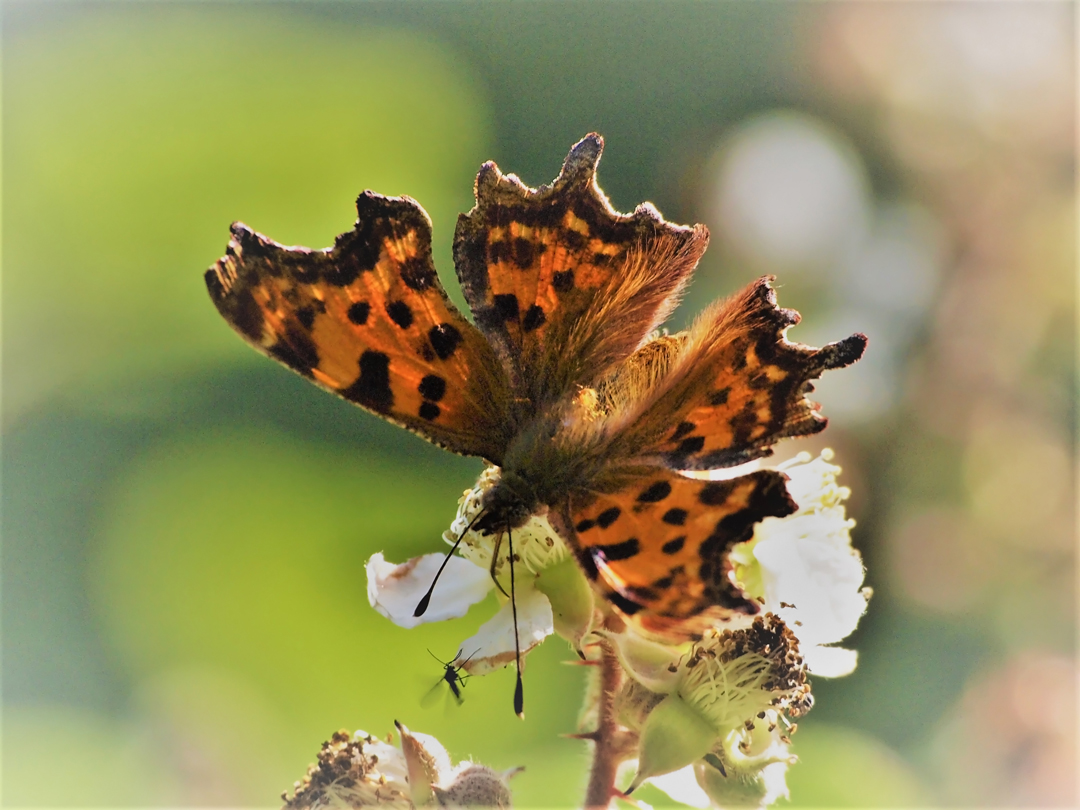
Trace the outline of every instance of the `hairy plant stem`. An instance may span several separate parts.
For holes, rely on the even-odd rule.
[[[594,743],[593,760],[584,805],[585,809],[608,808],[614,793],[614,786],[617,770],[622,758],[622,751],[617,739],[618,732],[614,702],[615,696],[621,684],[622,674],[618,659],[608,642],[602,640],[601,645],[599,703],[597,717],[597,728],[590,736]]]

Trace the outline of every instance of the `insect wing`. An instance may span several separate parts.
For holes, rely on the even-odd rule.
[[[579,384],[591,384],[633,351],[669,314],[707,243],[709,237],[704,226],[690,228],[669,224],[647,203],[628,216],[615,212],[594,179],[603,141],[593,133],[573,147],[553,185],[531,190],[514,175],[503,175],[494,163],[484,164],[476,180],[476,207],[459,218],[454,247],[457,274],[478,326],[495,347],[520,393],[540,404],[558,399]]]
[[[728,555],[733,545],[751,539],[755,524],[767,516],[782,517],[797,509],[785,487],[786,476],[770,469],[723,481],[696,480],[658,467],[654,473],[640,478],[620,492],[572,499],[569,514],[570,531],[588,572],[592,573],[610,601],[626,616],[639,615],[677,622],[694,617],[714,607],[745,613],[755,613],[758,607],[747,599],[735,581]]]
[[[663,383],[666,392],[644,405],[628,430],[639,435],[629,443],[644,448],[643,455],[654,455],[668,467],[679,470],[705,470],[732,466],[773,453],[771,447],[782,438],[809,435],[822,431],[828,422],[807,395],[813,390],[812,382],[825,371],[850,365],[861,357],[866,345],[865,335],[857,334],[819,349],[787,341],[785,330],[799,320],[798,312],[779,308],[768,278],[762,278],[731,298],[711,307],[681,339],[679,351]],[[663,426],[663,433],[656,433],[657,426]]]
[[[390,198],[365,191],[357,200],[358,219],[354,230],[337,237],[334,247],[320,251],[282,246],[238,223],[234,224],[227,254],[205,273],[212,300],[226,320],[251,345],[319,385],[454,452],[498,460],[505,445],[507,386],[505,375],[486,340],[449,302],[431,261],[431,226],[424,209],[407,197]]]

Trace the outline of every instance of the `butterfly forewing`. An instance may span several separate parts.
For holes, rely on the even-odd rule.
[[[338,237],[333,248],[322,251],[284,247],[236,223],[227,254],[206,273],[206,280],[212,299],[226,320],[252,345],[320,385],[451,450],[498,461],[505,446],[507,382],[490,346],[480,333],[464,319],[448,299],[431,262],[430,223],[422,209],[409,198],[389,198],[367,192],[357,200],[358,218],[355,229]]]
[[[733,545],[751,539],[755,523],[769,516],[779,517],[792,513],[796,508],[786,490],[784,474],[768,470],[722,481],[697,480],[658,467],[653,473],[637,478],[633,484],[615,493],[572,497],[568,514],[578,549],[588,568],[592,567],[614,605],[629,616],[642,612],[667,619],[679,620],[694,617],[714,606],[752,614],[756,609],[733,579],[728,554]]]
[[[602,148],[600,136],[590,135],[573,147],[555,183],[537,190],[526,187],[515,175],[503,175],[493,163],[484,164],[476,181],[476,207],[460,218],[455,238],[455,261],[464,292],[479,327],[492,342],[521,392],[535,401],[554,400],[578,384],[589,384],[631,353],[669,313],[707,243],[707,231],[701,226],[689,228],[667,224],[651,206],[642,205],[630,216],[616,213],[595,182],[595,172]]]

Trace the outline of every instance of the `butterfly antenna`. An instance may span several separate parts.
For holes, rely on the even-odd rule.
[[[435,575],[428,590],[418,603],[414,611],[414,617],[420,617],[425,613],[429,606],[433,591],[443,571],[456,550],[462,541],[464,536],[472,527],[485,513],[482,509],[470,522],[458,537],[450,550],[446,555],[443,561]]]
[[[512,542],[512,530],[507,524],[508,546],[508,557],[510,565],[510,580],[511,592],[510,596],[512,609],[515,649],[516,673],[516,680],[514,696],[514,711],[519,718],[523,719],[523,686],[520,647],[515,588],[514,557]]]

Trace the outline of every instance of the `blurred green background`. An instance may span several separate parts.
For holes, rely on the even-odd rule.
[[[273,805],[338,727],[386,734],[395,718],[439,737],[456,756],[529,769],[513,784],[519,806],[571,806],[580,798],[586,764],[583,745],[557,737],[573,729],[584,678],[559,640],[529,657],[526,723],[512,718],[508,672],[470,681],[464,707],[419,706],[441,670],[427,652],[449,659],[491,606],[455,623],[402,632],[367,607],[363,562],[379,549],[395,560],[434,550],[480,463],[448,455],[324,393],[246,348],[214,312],[201,273],[222,253],[237,218],[283,243],[323,247],[354,221],[353,198],[364,188],[416,197],[432,216],[441,276],[459,302],[448,251],[456,213],[470,208],[472,176],[486,158],[535,185],[552,180],[570,144],[594,129],[608,141],[599,179],[620,211],[650,199],[673,221],[708,223],[714,240],[676,322],[767,271],[779,274],[781,302],[805,312],[792,337],[816,344],[862,330],[872,338],[866,359],[820,386],[831,429],[784,452],[834,446],[875,596],[853,644],[862,658],[854,676],[813,685],[819,701],[796,735],[790,801],[797,806],[1068,806],[1076,801],[1075,447],[1076,429],[1075,7],[1068,3],[363,3],[4,3],[3,12],[2,800],[5,806]]]

